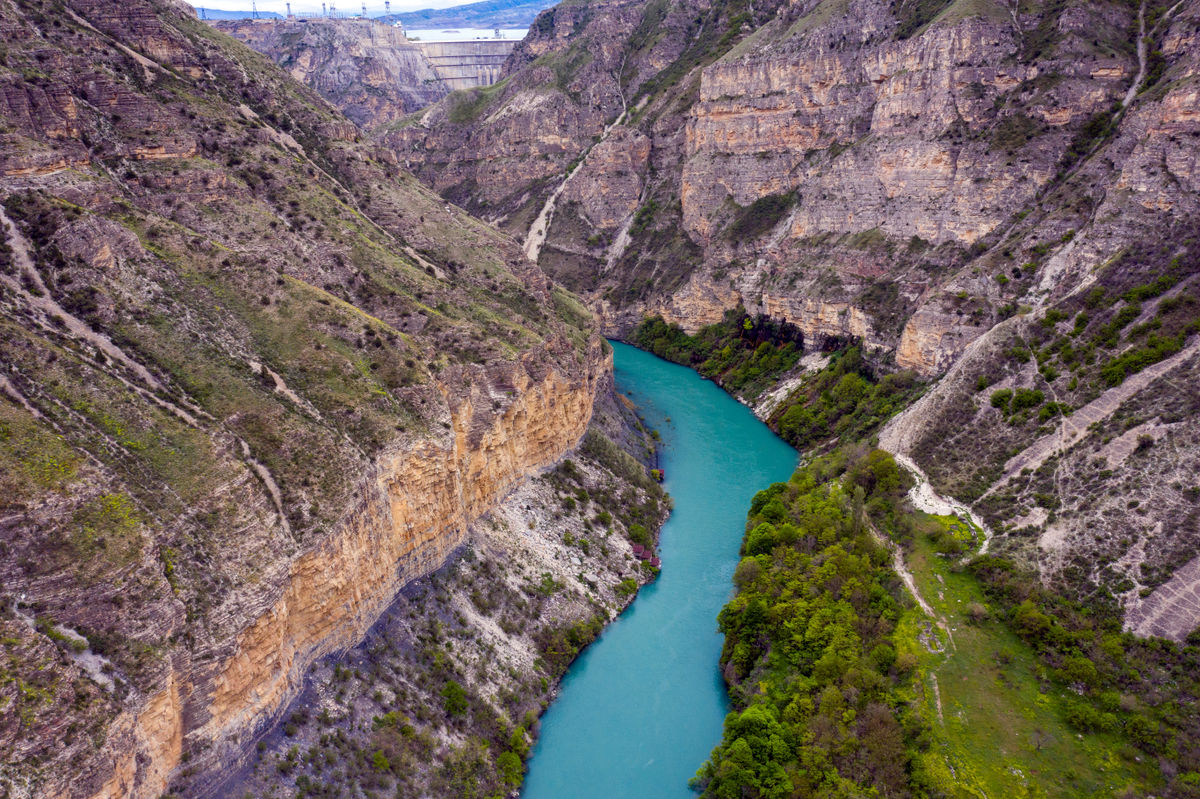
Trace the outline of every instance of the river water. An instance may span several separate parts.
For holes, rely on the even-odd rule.
[[[754,493],[772,483],[788,479],[797,462],[797,454],[745,408],[695,372],[620,343],[614,343],[616,385],[636,402],[649,424],[660,431],[666,488],[674,499],[674,511],[661,532],[662,573],[572,666],[563,680],[560,695],[542,718],[541,735],[531,758],[522,799],[659,799],[695,797],[686,784],[719,741],[728,703],[718,666],[722,640],[716,630],[716,615],[729,597],[747,510]]]

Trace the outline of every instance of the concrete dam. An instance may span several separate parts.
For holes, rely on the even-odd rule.
[[[412,43],[421,49],[435,73],[449,90],[466,89],[474,87],[491,85],[499,80],[504,63],[517,42],[510,39],[434,42],[417,41]]]

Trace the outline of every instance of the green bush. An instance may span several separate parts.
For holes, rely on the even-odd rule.
[[[759,198],[749,205],[741,209],[735,220],[727,229],[726,236],[731,240],[737,242],[756,239],[773,229],[796,202],[795,191],[782,194],[771,194]]]
[[[1044,393],[1040,390],[1034,389],[1022,388],[1015,391],[1012,398],[1012,411],[1015,413],[1027,409],[1038,407],[1044,400]]]
[[[468,708],[468,701],[465,689],[456,681],[450,679],[440,691],[446,713],[452,717],[465,715]]]
[[[1144,345],[1121,354],[1101,367],[1101,376],[1110,387],[1120,385],[1128,376],[1181,351],[1185,342],[1186,334],[1182,332],[1179,336],[1161,337],[1152,333]]]

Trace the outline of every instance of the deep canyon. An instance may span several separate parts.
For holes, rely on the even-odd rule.
[[[369,22],[206,24],[175,0],[0,0],[0,797],[497,795],[517,792],[544,713],[571,661],[665,568],[656,539],[671,503],[655,479],[657,434],[614,384],[611,336],[696,369],[745,404],[803,456],[803,469],[733,508],[730,543],[751,511],[711,668],[734,710],[693,764],[705,796],[948,795],[1197,795],[1200,473],[1200,3],[941,0],[584,0],[543,10],[489,85],[453,91],[396,29]],[[982,738],[989,715],[1011,719],[1009,737]],[[979,758],[1002,751],[1020,775]]]

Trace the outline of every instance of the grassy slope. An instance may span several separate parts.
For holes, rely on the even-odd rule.
[[[971,621],[971,607],[988,607],[983,590],[974,577],[937,552],[928,532],[933,529],[963,528],[956,518],[922,515],[913,548],[905,556],[921,593],[951,630],[952,644],[943,640],[945,652],[932,651],[918,639],[928,635],[929,619],[917,609],[910,610],[898,626],[898,649],[918,656],[915,700],[932,731],[934,745],[921,756],[920,766],[946,795],[957,797],[1010,796],[1107,796],[1154,778],[1151,768],[1122,757],[1120,742],[1110,735],[1078,733],[1063,722],[1063,688],[1051,684],[1033,649],[997,620]],[[939,717],[935,692],[940,693],[941,713]]]

